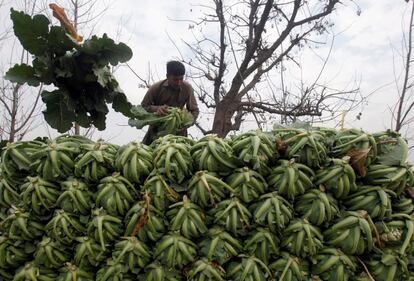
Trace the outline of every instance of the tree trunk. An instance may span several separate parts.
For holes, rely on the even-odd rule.
[[[9,142],[13,142],[15,141],[16,133],[17,112],[19,105],[18,106],[19,101],[19,92],[20,86],[21,85],[17,84],[13,87],[13,91],[12,95],[13,95],[12,101],[10,121],[10,125]]]
[[[79,5],[78,0],[75,1],[74,3],[72,0],[73,6],[74,4],[73,10],[74,8],[74,17],[73,22],[76,33],[78,30],[78,19],[79,19],[78,15]],[[76,122],[75,121],[74,128],[74,134],[78,136],[79,134],[80,136],[80,125]]]
[[[233,100],[224,99],[217,104],[217,105],[213,123],[212,133],[217,134],[218,136],[223,138],[226,137],[229,132],[235,129],[232,123],[232,117],[236,112],[238,108],[239,103]]]
[[[77,123],[75,123],[74,128],[74,134],[78,136],[79,134],[80,136],[80,125]]]

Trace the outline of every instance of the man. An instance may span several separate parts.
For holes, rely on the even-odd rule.
[[[183,80],[185,72],[185,67],[180,61],[169,61],[166,66],[167,70],[166,79],[156,83],[149,88],[141,104],[147,111],[152,112],[158,115],[165,115],[167,107],[176,107],[183,108],[185,105],[187,109],[194,117],[194,123],[197,118],[199,113],[197,102],[195,98],[192,86]],[[148,130],[143,140],[143,144],[149,144],[156,138],[157,130],[157,126],[149,126]],[[181,135],[187,136],[187,128],[183,128]]]

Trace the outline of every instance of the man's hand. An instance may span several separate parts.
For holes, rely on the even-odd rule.
[[[162,116],[167,114],[167,106],[165,105],[161,106],[158,106],[158,107],[155,113],[157,115]]]

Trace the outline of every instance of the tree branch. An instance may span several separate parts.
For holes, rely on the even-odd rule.
[[[285,115],[292,115],[297,117],[302,116],[321,116],[322,114],[321,112],[316,109],[306,109],[306,111],[303,107],[299,106],[296,107],[291,110],[284,110],[278,109],[274,107],[269,106],[262,103],[256,102],[241,102],[240,105],[242,107],[251,107],[263,110],[263,111],[274,114]],[[300,108],[300,111],[296,111],[295,109],[297,109]]]
[[[204,135],[210,134],[212,131],[210,130],[206,130],[198,123],[200,122],[195,122],[195,125],[203,134]]]
[[[32,106],[31,110],[24,120],[23,121],[21,125],[14,130],[17,132],[21,131],[28,123],[30,119],[31,120],[35,110],[36,110],[39,99],[40,98],[43,87],[43,84],[41,84],[38,90],[38,93],[35,101],[33,105]]]
[[[138,73],[135,72],[130,65],[126,62],[125,63],[125,64],[136,77],[143,83],[144,83],[145,87],[148,88],[150,87],[149,81],[147,81],[139,76]]]
[[[12,114],[11,110],[3,96],[0,96],[0,101],[3,105],[10,116]]]
[[[222,0],[215,0],[216,6],[216,13],[218,17],[220,25],[220,44],[219,42],[220,48],[220,55],[219,60],[218,73],[217,77],[214,78],[214,100],[217,105],[220,101],[220,89],[223,82],[223,78],[225,70],[226,70],[225,57],[226,48],[227,46],[225,42],[225,31],[226,25],[224,16],[223,11],[223,5]]]
[[[412,5],[410,17],[409,34],[407,51],[405,65],[405,71],[402,90],[401,96],[399,100],[399,103],[397,112],[396,125],[395,129],[398,133],[401,129],[403,121],[402,117],[403,113],[403,105],[405,101],[405,97],[408,89],[407,88],[408,81],[410,72],[411,61],[412,45],[412,34],[413,30],[414,14],[414,3],[413,1]],[[408,114],[406,112],[405,116]]]

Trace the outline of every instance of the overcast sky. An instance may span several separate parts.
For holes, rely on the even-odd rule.
[[[326,79],[330,79],[341,86],[354,80],[360,81],[361,94],[370,95],[367,103],[362,109],[361,121],[355,118],[358,112],[351,112],[346,117],[346,126],[360,128],[372,132],[383,130],[391,126],[391,117],[389,108],[396,101],[397,93],[394,81],[395,73],[401,74],[402,66],[400,59],[402,31],[408,22],[409,5],[403,0],[356,0],[362,12],[358,17],[355,6],[339,6],[335,14],[335,24],[334,31],[336,35],[333,49],[326,72]],[[173,21],[169,19],[194,19],[200,9],[194,5],[206,1],[186,0],[114,0],[109,9],[99,23],[96,30],[97,34],[108,33],[110,37],[115,38],[121,24],[121,39],[132,48],[134,55],[129,64],[141,77],[146,77],[149,70],[159,79],[165,78],[165,62],[178,56],[178,52],[170,40],[169,35],[182,48],[181,39],[191,39],[188,23]],[[94,138],[102,137],[116,143],[122,144],[143,137],[143,132],[127,127],[127,120],[118,114],[112,113],[108,115],[107,130],[95,133]],[[145,89],[139,87],[140,80],[127,68],[120,68],[116,74],[121,86],[132,103],[139,104],[145,93]],[[302,56],[305,72],[304,77],[312,77],[315,66],[320,65],[320,61],[315,54],[325,57],[329,48],[329,44],[315,51],[306,51]],[[45,128],[38,128],[32,135],[45,133]],[[191,129],[189,133],[200,136],[196,129]],[[246,124],[242,129],[247,129],[253,125]],[[328,123],[327,126],[332,126],[336,123]]]

